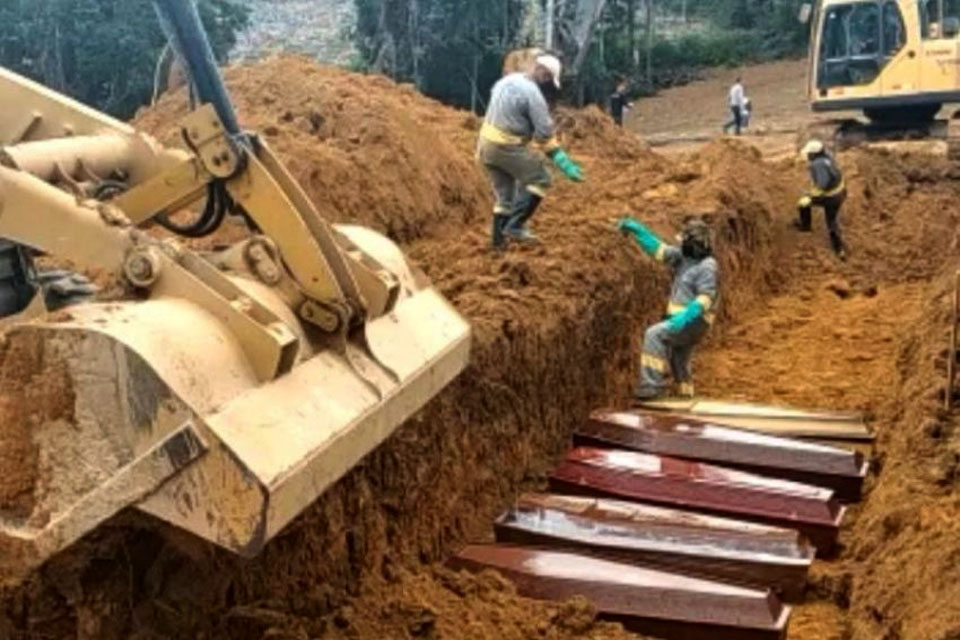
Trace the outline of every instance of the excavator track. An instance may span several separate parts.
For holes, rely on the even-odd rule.
[[[870,122],[851,118],[816,121],[801,130],[797,140],[798,150],[808,139],[815,138],[822,140],[834,153],[851,149],[866,145],[883,145],[889,143],[940,141],[946,144],[944,152],[952,158],[960,158],[960,121],[954,118],[933,120],[926,122]]]

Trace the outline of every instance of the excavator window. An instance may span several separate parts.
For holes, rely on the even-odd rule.
[[[960,0],[923,0],[918,5],[920,13],[921,35],[924,40],[955,38],[960,34]]]
[[[823,89],[832,87],[868,84],[874,80],[888,61],[902,49],[907,41],[902,14],[895,0],[884,2],[861,2],[829,6],[823,18],[818,61],[818,88]]]
[[[883,21],[882,44],[884,57],[889,59],[896,55],[906,45],[906,32],[903,18],[898,5],[894,0],[887,0],[883,6]]]

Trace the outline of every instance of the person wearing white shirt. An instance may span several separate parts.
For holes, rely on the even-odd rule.
[[[743,123],[744,108],[746,103],[745,91],[739,76],[729,90],[729,105],[733,118],[725,124],[723,128],[724,133],[727,133],[731,127],[735,127],[735,134],[740,136]]]

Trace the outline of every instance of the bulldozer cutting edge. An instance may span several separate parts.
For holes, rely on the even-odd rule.
[[[0,146],[0,235],[87,269],[107,273],[131,293],[120,301],[81,304],[49,317],[37,299],[17,316],[3,319],[9,343],[36,343],[43,366],[66,370],[73,405],[67,417],[33,419],[27,433],[38,463],[29,509],[10,509],[0,494],[0,580],[15,581],[125,508],[132,507],[246,557],[257,551],[462,371],[469,359],[470,327],[387,238],[362,227],[327,224],[266,145],[256,139],[246,144],[228,133],[211,106],[190,113],[183,126],[191,151],[167,149],[145,134],[1,68]],[[179,242],[146,233],[139,224],[201,202],[212,186],[224,189],[254,224],[249,238],[228,249],[203,256]],[[102,185],[123,184],[116,198],[96,199]]]

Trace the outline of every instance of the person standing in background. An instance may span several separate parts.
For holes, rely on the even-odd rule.
[[[722,131],[726,134],[732,126],[735,128],[735,135],[740,136],[743,123],[743,113],[746,102],[746,98],[743,85],[740,77],[737,77],[735,82],[731,87],[728,95],[729,105],[732,115],[732,119],[725,124]]]
[[[629,102],[626,94],[627,90],[627,82],[624,77],[618,78],[614,93],[611,95],[609,107],[611,116],[616,124],[622,127],[625,113],[631,109],[633,104]]]

